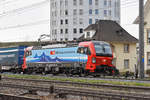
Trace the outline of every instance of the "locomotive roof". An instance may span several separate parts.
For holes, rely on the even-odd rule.
[[[110,44],[104,41],[91,41],[94,43],[106,44],[108,45]]]
[[[97,43],[101,44],[105,44],[109,45],[109,43],[104,41],[85,41],[85,43],[95,43],[93,44]],[[83,43],[82,41],[81,43]]]
[[[74,42],[74,43],[61,44],[57,43],[59,44],[52,44],[44,46],[34,46],[33,48],[34,50],[43,49],[57,48],[61,48],[72,47],[77,47],[79,43]],[[110,44],[104,41],[82,41],[84,42],[79,42],[81,43],[85,42],[86,43],[92,43],[90,42],[95,43],[105,44],[109,45]]]
[[[78,45],[76,44],[49,44],[51,45],[41,46],[34,46],[33,48],[34,50],[43,49],[48,49],[57,48],[61,48],[72,47],[76,47]]]

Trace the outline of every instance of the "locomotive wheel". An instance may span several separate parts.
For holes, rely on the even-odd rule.
[[[113,75],[112,71],[114,71],[112,69],[109,69],[105,70],[106,75],[111,76]]]
[[[42,75],[46,75],[46,72],[44,71],[43,70]]]
[[[79,71],[79,77],[85,77],[86,75],[84,69],[81,68]]]
[[[57,75],[59,72],[59,70],[58,72],[54,66],[51,70],[53,75]]]
[[[64,71],[65,75],[68,77],[72,76],[71,75],[70,71],[71,69],[70,68],[66,68]]]
[[[119,76],[120,74],[118,69],[114,69],[114,76]]]

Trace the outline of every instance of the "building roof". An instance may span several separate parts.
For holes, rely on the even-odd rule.
[[[125,30],[117,23],[115,21],[107,20],[101,20],[96,23],[97,24],[92,24],[87,27],[84,31],[96,30],[94,31],[96,31],[92,38],[92,39],[101,41],[114,42],[128,42],[137,43],[138,41],[136,38],[131,35]],[[80,39],[84,39],[84,35],[79,38]]]
[[[144,7],[144,17],[146,17],[150,9],[150,0],[147,0]],[[139,24],[139,16],[138,16],[133,23],[135,24]]]

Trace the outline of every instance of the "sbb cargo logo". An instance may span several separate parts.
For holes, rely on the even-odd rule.
[[[55,51],[50,51],[50,55],[55,55]]]

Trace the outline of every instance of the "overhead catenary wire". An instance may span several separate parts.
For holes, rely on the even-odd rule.
[[[47,23],[51,24],[48,22],[50,22],[50,18],[49,20],[44,20],[32,22],[24,24],[17,25],[4,27],[0,27],[0,30],[4,30],[16,28],[27,27],[31,26],[36,25]],[[128,25],[134,25],[132,24],[125,24]],[[124,25],[123,23],[122,25]]]
[[[15,14],[19,13],[20,14],[24,12],[29,11],[34,8],[38,8],[40,6],[45,4],[49,2],[49,0],[44,0],[46,1],[43,1],[39,3],[34,4],[20,8],[8,11],[4,12],[0,14],[0,18],[4,17],[8,15]]]
[[[36,25],[36,24],[33,24],[34,23],[40,24],[40,22],[39,23],[38,22],[31,22],[31,23],[27,23],[27,24],[15,25],[15,26],[9,26],[10,27],[0,28],[0,30],[13,29],[14,28],[28,27],[28,26],[33,26],[33,25]],[[6,15],[12,15],[13,14],[13,15],[20,14],[27,12],[27,11],[30,11],[31,9],[35,9],[38,8],[39,6],[34,6],[34,7],[31,7],[31,9],[30,9],[30,6],[27,7],[24,10],[17,11],[17,10],[16,11],[14,10],[14,12],[10,13],[11,11],[10,12],[7,12],[8,14],[5,15],[1,17],[5,17]],[[137,4],[136,4],[137,2],[134,3],[133,1],[132,3],[122,3],[122,4],[120,4],[121,5],[121,8],[126,8],[126,7],[134,7],[134,6],[137,6]],[[110,7],[100,8],[100,9],[109,9]],[[87,10],[86,12],[83,13],[89,13],[89,10]],[[127,1],[130,1],[130,0],[127,0]],[[68,16],[70,16],[69,14]],[[43,5],[44,6],[44,5]],[[24,7],[23,7],[24,8]],[[29,7],[29,8],[28,7]],[[31,24],[32,23],[32,24]]]
[[[1,2],[0,1],[0,5],[6,5],[17,2],[18,1],[20,0],[10,0],[12,1],[8,1],[4,2],[5,1]]]
[[[40,5],[47,3],[49,0],[45,0],[45,1],[39,3],[33,4],[29,6],[17,9],[16,9],[2,13],[1,15],[0,13],[0,17],[3,17],[13,13],[16,13],[17,15],[17,12],[20,14],[25,12],[27,12],[23,10],[32,10],[29,8],[34,8],[39,6]],[[102,8],[102,7],[98,9],[105,9],[113,8],[113,6],[109,6],[111,7],[104,7]],[[123,3],[122,8],[127,7],[130,7],[125,5],[127,4],[124,4]],[[136,4],[134,3],[129,3],[131,4]],[[132,6],[133,6],[133,5],[129,5]],[[136,5],[134,5],[134,6],[135,6]],[[87,12],[88,12],[88,11],[87,10]]]
[[[26,27],[33,26],[34,25],[45,24],[50,22],[50,19],[44,19],[46,20],[42,20],[28,23],[17,25],[4,27],[1,27],[0,30],[13,29],[13,28]]]
[[[126,5],[134,3],[138,3],[136,2],[137,0],[133,1],[127,2],[121,2],[121,5]]]
[[[32,9],[33,8],[35,8],[43,4],[51,2],[48,0],[44,0],[46,1],[43,1],[39,3],[34,4],[24,7],[16,9],[10,11],[4,12],[0,14],[0,18],[3,17],[8,16],[6,15],[14,14],[15,12],[15,14],[19,13],[20,14]],[[112,7],[105,7],[101,8],[103,7],[99,8],[100,9],[112,8],[115,6],[110,6]],[[122,6],[121,4],[122,8],[126,7],[130,7],[126,5],[128,4],[122,4]],[[132,7],[132,4],[135,4],[137,2],[129,2],[131,3],[127,3],[130,4]]]
[[[22,27],[35,25],[35,23],[40,24],[41,21],[37,21],[37,22],[30,23],[18,25],[5,27],[4,28],[0,28],[0,30],[4,30],[9,29]],[[25,7],[18,9],[12,11],[16,12],[14,11],[20,11],[21,9],[21,11],[28,8],[29,7],[29,8],[33,6],[31,5],[27,7]],[[38,3],[36,4],[32,4],[37,7],[37,5],[45,3],[48,3],[46,2],[50,0],[46,0],[43,2]],[[98,8],[101,9],[108,9],[113,7],[105,7],[103,8]],[[89,11],[89,10],[85,12],[84,13],[90,12]],[[132,2],[132,4],[133,4],[133,3]],[[124,3],[124,5],[125,5],[125,4]],[[10,12],[11,12],[11,11],[10,10]],[[9,13],[9,12],[8,11],[8,13]],[[69,15],[68,14],[68,16],[69,16]],[[0,15],[0,17],[1,17],[1,16]]]

